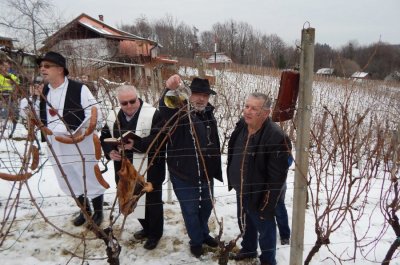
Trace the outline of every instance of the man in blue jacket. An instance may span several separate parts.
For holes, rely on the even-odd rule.
[[[160,112],[166,122],[170,125],[169,130],[170,138],[167,145],[167,162],[170,175],[170,179],[173,185],[174,191],[179,201],[187,232],[190,239],[190,251],[196,257],[200,257],[203,253],[203,243],[213,248],[218,246],[217,241],[209,235],[208,221],[213,207],[213,179],[222,180],[220,145],[216,120],[213,113],[214,108],[209,102],[210,95],[214,95],[217,93],[211,89],[207,79],[194,78],[190,86],[191,94],[187,101],[183,102],[184,106],[180,109],[171,109],[166,106],[164,100],[165,94],[160,102]],[[166,83],[167,91],[172,90],[176,90],[182,82],[178,75],[174,75],[168,79]]]
[[[234,188],[237,194],[238,216],[239,227],[243,234],[242,247],[239,253],[234,256],[234,260],[240,260],[257,257],[257,242],[260,246],[261,251],[260,260],[262,265],[276,265],[276,236],[275,209],[287,176],[289,166],[291,145],[290,141],[278,125],[273,122],[269,116],[271,112],[271,100],[263,93],[252,93],[247,97],[243,112],[243,117],[237,124],[228,143],[228,162],[227,171],[229,190]]]

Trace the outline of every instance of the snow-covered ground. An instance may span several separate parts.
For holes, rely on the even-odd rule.
[[[42,144],[40,163],[42,167],[27,183],[16,183],[0,180],[0,212],[1,216],[0,253],[1,264],[14,265],[26,264],[39,265],[69,264],[87,264],[94,265],[107,264],[104,241],[95,238],[92,232],[84,227],[74,227],[71,221],[77,213],[77,207],[73,199],[63,194],[59,188],[51,166],[47,160],[45,144]],[[156,265],[161,264],[218,264],[216,251],[210,249],[199,260],[190,254],[187,236],[179,206],[167,179],[163,187],[165,227],[164,234],[155,250],[149,251],[143,248],[143,242],[133,239],[133,233],[140,229],[140,223],[131,216],[127,218],[123,231],[121,231],[122,217],[112,226],[121,246],[120,264]],[[367,245],[363,248],[358,248],[356,259],[343,262],[343,264],[371,265],[381,263],[390,245],[397,238],[390,227],[383,230],[383,217],[379,210],[379,204],[381,199],[382,183],[379,171],[372,184],[362,216],[357,224],[358,231],[368,230],[367,234],[359,234],[368,242],[373,242],[374,238],[383,237],[374,245]],[[255,78],[247,75],[234,76],[227,73],[225,77],[225,86],[217,89],[228,89],[226,98],[219,97],[216,106],[220,123],[230,129],[237,118],[233,114],[232,121],[226,122],[223,109],[227,107],[225,100],[236,100],[235,103],[239,110],[246,91],[240,89],[250,86],[252,91],[270,92],[276,96],[277,78],[259,76]],[[213,214],[210,219],[210,228],[213,235],[219,234],[219,226],[216,220],[223,220],[223,233],[222,240],[229,241],[236,238],[239,233],[236,217],[236,199],[234,191],[228,192],[226,177],[224,183],[216,182],[214,190],[216,201],[215,207],[217,216]],[[346,220],[330,237],[331,244],[322,247],[309,264],[319,264],[330,265],[339,264],[334,255],[344,258],[353,255],[354,246],[351,225]],[[399,102],[398,90],[390,91],[377,97],[365,90],[359,89],[358,94],[351,96],[350,110],[363,113],[366,108],[374,109],[373,115],[379,119],[390,113],[391,107]],[[26,129],[19,123],[13,140],[8,138],[8,129],[0,143],[0,172],[7,172],[13,169],[18,169],[26,142],[17,138],[26,136]],[[333,87],[329,84],[315,82],[313,89],[315,93],[313,107],[314,122],[321,115],[324,105],[337,109],[346,96],[346,88]],[[310,206],[306,213],[304,247],[303,257],[305,258],[316,241],[315,230],[315,218]],[[111,206],[115,198],[115,187],[112,163],[108,163],[109,169],[103,176],[112,186],[105,193],[105,220],[102,227],[108,227]],[[288,175],[286,201],[291,226],[293,199],[294,164]],[[290,256],[290,246],[280,246],[278,235],[277,252],[277,260],[279,265],[289,264]],[[228,264],[259,264],[258,260],[236,262],[231,259]],[[390,264],[400,264],[400,257],[395,256]],[[39,213],[32,200],[38,204],[45,218]],[[390,127],[395,123],[396,119],[389,119]],[[225,174],[225,156],[222,157]],[[79,257],[85,255],[85,263]],[[16,198],[20,189],[20,198]],[[238,110],[231,108],[230,112]],[[237,245],[240,249],[240,239]]]
[[[94,238],[93,234],[84,227],[74,227],[71,221],[77,212],[77,208],[73,200],[60,191],[52,170],[48,162],[45,148],[41,148],[41,161],[43,168],[28,181],[29,185],[0,180],[0,209],[3,221],[9,195],[13,200],[18,189],[22,190],[18,210],[14,222],[5,241],[0,249],[0,259],[2,264],[12,265],[27,264],[37,265],[72,264],[81,264],[81,260],[73,255],[79,256],[83,254],[84,245],[86,248],[86,263],[91,265],[106,264],[105,245],[103,241]],[[179,206],[173,193],[169,194],[170,188],[167,180],[163,187],[165,205],[165,224],[164,235],[156,249],[151,251],[146,250],[142,247],[144,242],[133,239],[133,233],[141,228],[138,221],[128,216],[122,235],[120,229],[123,220],[120,218],[114,226],[115,232],[122,247],[120,258],[121,264],[217,264],[217,254],[210,249],[200,260],[191,255],[188,246],[188,239],[184,226]],[[223,240],[228,241],[234,239],[239,233],[236,220],[236,201],[234,192],[228,192],[226,180],[224,183],[215,182],[216,212],[220,221],[223,217],[224,229]],[[12,154],[13,150],[21,150],[25,141],[18,141],[3,139],[1,143],[1,171],[9,158],[17,160],[16,154]],[[388,248],[392,238],[384,238],[379,247],[370,255],[371,261],[367,261],[363,258],[349,263],[368,265],[381,261]],[[352,243],[352,238],[347,228],[334,234],[333,244],[329,246],[332,250],[346,250]],[[113,186],[106,191],[105,200],[106,204],[105,209],[106,219],[103,223],[104,227],[108,225],[108,218],[112,203],[115,197],[115,186],[113,182],[113,170],[111,166],[104,177]],[[309,210],[306,215],[305,234],[305,248],[304,255],[306,255],[315,241],[313,215]],[[310,264],[336,264],[333,260],[326,258],[331,256],[326,247],[322,247]],[[277,248],[277,258],[278,264],[289,264],[290,256],[290,246],[281,246],[278,241]],[[292,214],[293,186],[294,171],[292,167],[288,179],[288,187],[286,202],[290,219]],[[85,236],[87,240],[83,242],[80,238],[76,238],[60,231],[49,224],[41,216],[33,205],[27,187],[32,191],[33,197],[46,217],[47,221],[60,229],[79,237]],[[211,215],[210,229],[214,235],[218,235],[219,229],[215,215]],[[379,199],[379,189],[373,189],[377,194],[370,194],[371,201],[368,205],[373,208]],[[258,264],[258,260],[237,262],[232,260],[227,264]],[[26,132],[22,126],[18,125],[16,137],[21,136]],[[378,231],[381,225],[379,218],[370,225]],[[400,260],[394,260],[391,264],[400,264]],[[12,220],[13,212],[7,220]]]

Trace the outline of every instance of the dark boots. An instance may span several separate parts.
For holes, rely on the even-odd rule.
[[[85,201],[85,197],[82,195],[81,194],[78,198],[78,200],[83,206],[86,210],[89,215],[91,215],[91,210],[89,200],[87,197]],[[80,211],[79,215],[73,220],[73,224],[76,226],[80,226],[84,224],[86,220],[86,219],[82,211]]]
[[[92,217],[94,223],[99,227],[103,220],[103,207],[104,195],[101,195],[93,199],[92,200],[93,207],[94,209],[94,213]]]
[[[94,223],[98,226],[100,226],[100,225],[103,220],[103,203],[104,197],[105,196],[101,195],[91,200],[93,201],[92,202],[94,211],[93,215],[91,217]],[[91,210],[89,200],[87,197],[85,202],[85,197],[82,195],[78,197],[78,201],[85,207],[89,215],[91,215]],[[86,221],[86,219],[82,211],[81,211],[78,216],[74,219],[73,223],[75,226],[79,226],[83,225]]]

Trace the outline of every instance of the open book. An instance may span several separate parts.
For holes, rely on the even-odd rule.
[[[141,137],[131,131],[126,131],[121,137],[117,138],[106,138],[105,137],[104,142],[111,145],[120,145],[129,143],[128,139],[136,140],[141,139]]]
[[[85,130],[89,125],[90,120],[91,116],[87,116],[82,122],[75,130],[71,130],[71,134],[69,132],[64,130],[63,132],[54,132],[55,135],[66,136],[68,136],[80,134],[85,132]]]

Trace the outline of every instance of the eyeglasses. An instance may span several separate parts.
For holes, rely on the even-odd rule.
[[[129,102],[130,105],[134,105],[136,103],[137,99],[136,98],[131,100],[125,101],[120,101],[120,104],[123,106],[127,106]]]
[[[48,69],[52,67],[58,67],[58,65],[54,64],[41,64],[39,67],[39,69],[42,68]]]

